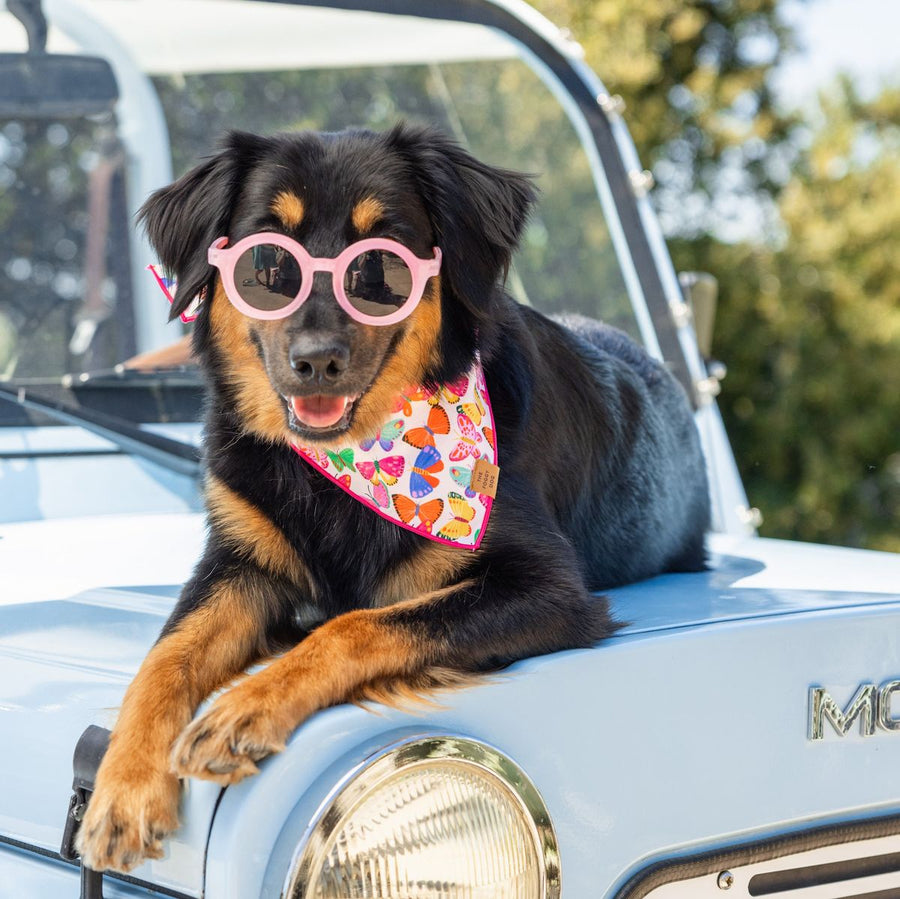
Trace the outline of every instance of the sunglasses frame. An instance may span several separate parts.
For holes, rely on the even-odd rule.
[[[413,312],[422,298],[428,279],[439,274],[442,256],[439,247],[433,247],[434,258],[429,260],[419,258],[403,244],[387,238],[367,238],[350,245],[334,258],[314,257],[297,241],[277,232],[259,232],[243,238],[227,250],[228,237],[217,238],[208,249],[208,263],[219,269],[226,294],[229,300],[240,312],[255,319],[270,320],[285,318],[300,308],[311,293],[315,272],[329,272],[332,276],[333,291],[338,303],[351,318],[363,324],[388,325],[401,321]],[[300,265],[302,276],[300,290],[296,297],[279,310],[259,310],[247,303],[241,296],[234,279],[236,264],[241,255],[249,249],[260,244],[272,244],[292,253]],[[343,278],[353,260],[371,250],[387,251],[397,255],[407,266],[413,278],[409,298],[398,310],[383,316],[368,315],[356,309],[344,291]]]

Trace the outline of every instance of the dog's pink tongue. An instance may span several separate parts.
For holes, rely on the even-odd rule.
[[[343,415],[350,398],[346,396],[337,396],[316,395],[303,397],[291,396],[290,401],[293,412],[297,419],[308,426],[315,428],[327,427],[337,423]]]

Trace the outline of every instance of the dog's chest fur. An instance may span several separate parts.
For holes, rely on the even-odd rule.
[[[382,518],[313,469],[287,446],[270,446],[250,436],[227,439],[227,452],[216,453],[222,434],[210,434],[206,442],[211,472],[265,515],[283,535],[310,578],[311,595],[301,597],[305,603],[311,600],[326,618],[352,609],[385,604],[403,598],[402,572],[409,569],[409,586],[426,584],[430,590],[443,584],[445,569],[463,567],[471,551],[457,548],[429,554],[421,538]],[[447,557],[459,559],[456,566],[436,562]],[[260,533],[259,540],[265,543],[267,536]]]

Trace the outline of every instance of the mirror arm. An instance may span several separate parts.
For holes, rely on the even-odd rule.
[[[10,13],[21,22],[25,29],[28,37],[28,53],[33,54],[46,53],[46,47],[48,28],[47,21],[41,6],[41,0],[7,0],[7,8]]]

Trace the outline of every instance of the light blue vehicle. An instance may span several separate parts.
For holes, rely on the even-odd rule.
[[[226,899],[269,897],[669,899],[765,895],[793,899],[881,899],[900,895],[900,666],[900,557],[758,538],[714,399],[718,387],[696,342],[692,298],[677,279],[646,195],[648,184],[622,120],[622,108],[582,62],[577,45],[518,0],[346,0],[329,4],[232,0],[45,0],[49,51],[105,58],[112,77],[89,88],[63,78],[41,96],[23,96],[33,80],[17,59],[0,65],[0,507],[0,899],[163,896]],[[402,116],[435,120],[488,161],[536,173],[544,197],[509,278],[516,298],[552,312],[566,308],[603,318],[626,330],[672,367],[692,397],[709,468],[714,518],[709,572],[664,576],[610,591],[615,615],[629,624],[602,646],[524,661],[473,687],[409,712],[341,706],[319,713],[299,728],[282,754],[262,762],[259,775],[224,790],[206,781],[186,784],[180,828],[162,859],[102,880],[66,858],[97,757],[79,756],[73,793],[73,752],[86,727],[111,727],[118,703],[200,555],[205,525],[195,469],[201,383],[189,366],[152,370],[117,365],[180,336],[147,265],[155,260],[131,219],[148,193],[185,169],[223,129],[382,127]],[[0,12],[0,54],[26,50],[25,31],[9,12]]]

